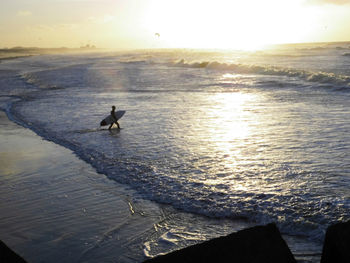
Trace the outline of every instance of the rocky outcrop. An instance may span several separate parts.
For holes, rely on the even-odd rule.
[[[144,261],[148,263],[165,262],[169,263],[172,262],[192,262],[212,262],[259,263],[292,263],[296,262],[286,243],[281,236],[279,231],[275,224],[269,224],[265,226],[258,226],[247,229],[222,237],[217,238],[195,245]]]
[[[6,244],[1,241],[0,242],[0,262],[9,263],[26,263],[26,261],[14,252],[8,247],[7,248]]]
[[[329,226],[326,233],[321,259],[321,263],[346,263],[350,262],[350,221],[344,223],[340,223]]]

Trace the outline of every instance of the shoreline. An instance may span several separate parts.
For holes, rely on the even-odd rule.
[[[3,61],[8,60],[27,57],[40,55],[55,54],[73,54],[86,53],[99,52],[104,51],[103,49],[93,48],[41,48],[37,48],[33,47],[33,48],[18,47],[16,48],[4,49],[0,49],[0,63]]]
[[[42,261],[47,262],[92,262],[117,260],[124,262],[138,262],[145,259],[141,245],[146,238],[153,233],[155,224],[162,220],[162,208],[149,201],[138,199],[136,194],[130,189],[107,179],[104,175],[97,173],[90,165],[79,159],[69,150],[63,147],[42,139],[31,131],[10,121],[1,110],[0,115],[1,166],[0,171],[2,175],[0,189],[2,203],[0,209],[0,239],[25,259],[30,262]]]
[[[102,174],[98,174],[89,164],[79,158],[69,149],[42,138],[29,129],[10,121],[4,112],[0,110],[0,141],[3,146],[0,154],[6,165],[2,164],[0,172],[4,175],[0,187],[3,204],[0,208],[0,230],[0,238],[28,262],[42,260],[52,262],[80,262],[97,262],[101,261],[140,262],[157,255],[171,252],[216,237],[215,233],[203,235],[202,239],[186,243],[176,242],[167,244],[167,238],[180,229],[184,232],[186,227],[191,230],[204,231],[208,228],[224,228],[223,235],[232,233],[256,225],[230,220],[205,218],[176,210],[170,207],[139,198],[137,193],[128,187],[111,180]],[[302,238],[282,235],[297,260],[310,260],[304,262],[318,262],[321,255],[321,247],[316,248]]]
[[[109,179],[105,175],[97,173],[91,165],[80,159],[69,149],[41,137],[33,131],[10,120],[4,112],[0,110],[0,143],[2,147],[0,151],[1,160],[0,171],[0,194],[2,203],[0,207],[0,239],[28,262],[42,261],[47,262],[141,262],[157,255],[167,253],[216,237],[218,231],[228,234],[246,228],[248,223],[223,219],[211,219],[201,216],[179,211],[169,206],[142,199],[133,189]],[[180,236],[174,240],[181,231],[198,233],[199,238],[187,241]]]

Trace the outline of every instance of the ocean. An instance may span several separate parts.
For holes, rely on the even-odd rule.
[[[88,163],[102,176],[129,187],[141,197],[191,215],[192,223],[198,217],[200,221],[217,222],[212,228],[185,232],[186,221],[178,222],[177,230],[165,232],[165,236],[150,237],[143,244],[145,256],[152,256],[208,238],[228,233],[227,222],[243,221],[251,225],[275,222],[284,236],[300,238],[319,249],[323,241],[326,229],[330,224],[350,220],[350,43],[307,44],[283,45],[259,51],[207,50],[146,50],[34,56],[0,62],[0,109],[6,112],[10,119],[48,140],[70,149],[81,159]],[[99,127],[100,121],[110,114],[112,105],[127,112],[119,122],[122,130]]]

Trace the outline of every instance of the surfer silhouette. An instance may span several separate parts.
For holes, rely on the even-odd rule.
[[[120,128],[120,126],[115,115],[115,111],[116,107],[114,106],[112,106],[111,116],[114,118],[114,122],[111,123],[108,129],[111,130],[111,129],[114,123],[115,124],[116,124],[119,130]]]

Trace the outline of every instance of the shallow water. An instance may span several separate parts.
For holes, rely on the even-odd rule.
[[[322,241],[326,227],[331,223],[349,219],[350,203],[350,149],[349,58],[335,45],[326,45],[321,48],[294,46],[256,53],[179,51],[118,53],[68,56],[40,56],[1,63],[1,106],[9,111],[12,118],[46,138],[72,149],[76,154],[113,180],[129,185],[145,198],[170,205],[181,210],[209,217],[237,219],[243,218],[254,223],[276,222],[283,233],[291,235],[301,235],[318,243]],[[109,114],[111,104],[127,112],[120,122],[122,130],[99,130],[98,123]]]
[[[29,262],[142,262],[148,257],[178,249],[208,239],[239,230],[249,225],[245,222],[211,219],[174,210],[168,206],[160,205],[141,198],[137,193],[128,187],[117,183],[98,173],[87,163],[77,158],[71,151],[60,146],[42,139],[31,131],[10,122],[4,113],[0,112],[0,226],[0,235],[2,240]]]

